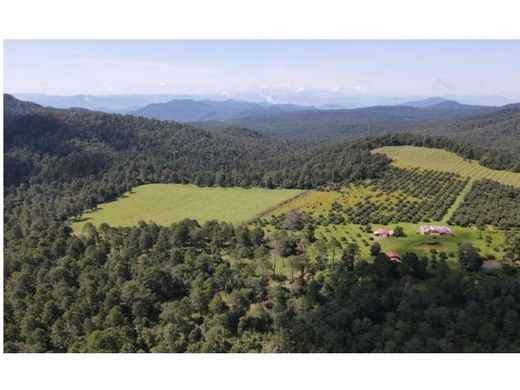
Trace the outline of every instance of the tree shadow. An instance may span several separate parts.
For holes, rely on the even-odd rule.
[[[83,217],[73,220],[76,222],[84,222],[88,221],[92,219],[92,217],[87,217],[81,216]]]

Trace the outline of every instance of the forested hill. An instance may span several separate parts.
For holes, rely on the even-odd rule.
[[[126,176],[142,182],[186,182],[209,185],[258,185],[308,188],[328,182],[339,182],[363,175],[370,176],[377,173],[382,161],[370,155],[369,149],[363,141],[319,148],[308,141],[270,139],[258,132],[238,127],[228,127],[215,132],[209,132],[187,125],[132,116],[77,110],[50,109],[5,95],[4,100],[5,123],[4,136],[5,185],[27,182],[42,182],[70,180],[76,178],[103,175],[119,166]],[[476,152],[465,145],[463,153],[467,157],[472,155],[489,166],[499,168],[515,168],[518,157],[509,154],[505,140],[503,151]],[[478,122],[490,128],[496,123],[504,123],[504,137],[509,133],[514,138],[518,132],[518,108],[512,107]],[[390,106],[370,109],[352,110],[358,113],[375,111],[374,117],[384,123],[382,112],[393,112]],[[363,171],[358,167],[361,161],[370,168]],[[404,112],[414,112],[414,108],[403,107]],[[396,116],[394,125],[404,120]],[[455,122],[463,128],[464,121]],[[392,121],[388,121],[387,129],[391,128]],[[430,137],[437,132],[429,132]]]
[[[274,137],[332,141],[349,138],[408,131],[429,124],[449,119],[470,117],[476,115],[494,112],[499,109],[495,107],[465,105],[448,101],[426,107],[388,106],[379,106],[356,109],[291,112],[252,115],[226,121],[235,125],[249,128]],[[207,128],[223,125],[217,122],[210,122],[197,124]]]
[[[8,120],[13,117],[47,112],[45,113],[55,112],[53,113],[62,112],[89,112],[88,110],[81,108],[73,108],[63,109],[51,107],[46,107],[32,102],[26,101],[22,101],[17,99],[13,96],[9,94],[4,94],[4,119]]]
[[[517,154],[520,149],[520,104],[504,106],[500,111],[468,118],[446,121],[425,126],[416,130],[417,133],[447,137],[459,140],[468,141],[480,147],[494,150],[496,153],[489,153],[495,155],[500,152],[503,160],[500,166],[518,171],[520,170],[520,159]],[[486,165],[486,157],[482,162]]]
[[[217,133],[211,133],[186,125],[137,117],[86,111],[45,109],[36,105],[29,115],[11,115],[11,107],[18,107],[24,103],[8,98],[5,105],[6,117],[4,137],[5,149],[5,185],[32,182],[68,181],[76,178],[101,175],[120,167],[126,176],[145,182],[187,182],[209,185],[254,185],[306,187],[318,185],[331,180],[331,173],[323,169],[324,165],[334,171],[334,180],[340,181],[354,175],[370,175],[377,171],[387,160],[372,156],[366,146],[350,145],[331,151],[318,148],[307,142],[272,140],[243,129],[231,129]],[[363,160],[369,168],[362,172],[356,166]]]
[[[191,183],[208,186],[219,186],[313,188],[328,184],[336,184],[377,177],[389,166],[389,159],[382,155],[375,155],[370,152],[371,144],[363,140],[337,145],[320,146],[298,141],[283,141],[255,136],[245,130],[233,129],[226,133],[211,133],[186,125],[137,117],[86,111],[46,109],[36,105],[27,105],[31,110],[20,110],[24,103],[7,97],[5,101],[4,152],[4,226],[7,247],[13,238],[20,239],[27,236],[38,236],[51,227],[61,229],[69,218],[76,217],[100,203],[114,200],[137,185],[145,183]]]
[[[214,120],[218,121],[227,120],[252,115],[265,113],[269,114],[283,112],[294,112],[310,110],[316,110],[312,107],[307,107],[290,104],[262,104],[253,102],[229,100],[223,101],[202,100],[200,101],[189,99],[175,99],[168,102],[151,104],[131,112],[130,114],[163,120],[172,120],[180,122],[190,122]]]
[[[46,109],[44,107],[38,104],[30,102],[22,101],[15,98],[9,94],[4,94],[4,117],[8,118],[14,116],[31,114],[41,112],[42,112]]]

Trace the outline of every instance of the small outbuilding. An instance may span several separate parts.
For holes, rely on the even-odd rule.
[[[384,228],[381,227],[376,229],[373,232],[374,236],[379,237],[389,237],[393,236],[394,233],[393,230],[388,230]]]
[[[443,236],[452,236],[453,234],[452,230],[449,227],[445,226],[420,226],[419,231],[420,235],[426,235],[435,234]]]
[[[391,251],[387,252],[385,254],[390,261],[397,263],[401,263],[401,259],[400,255],[397,252]]]

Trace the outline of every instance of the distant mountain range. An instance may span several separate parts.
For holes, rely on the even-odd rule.
[[[319,141],[333,141],[341,139],[394,132],[413,132],[422,129],[436,128],[434,133],[441,132],[447,135],[446,127],[450,120],[464,119],[493,113],[512,106],[499,107],[463,104],[440,96],[414,101],[408,101],[396,106],[377,106],[354,109],[339,109],[319,110],[314,107],[285,104],[276,104],[229,100],[221,101],[208,100],[176,99],[163,103],[152,103],[129,113],[133,115],[154,119],[191,123],[195,126],[214,132],[229,134]],[[10,111],[24,114],[31,111],[40,112],[43,107],[33,103],[20,101],[9,95],[5,95],[6,105],[11,107]]]
[[[62,109],[42,106],[36,103],[21,101],[10,95],[4,94],[4,117],[7,123],[17,121],[19,117],[39,116],[52,114],[52,118],[87,118],[91,121],[98,117],[109,118],[122,122],[126,121],[151,129],[173,126],[181,126],[186,130],[188,139],[191,131],[195,134],[210,134],[196,129],[201,128],[220,138],[240,142],[247,140],[268,140],[275,143],[281,143],[280,138],[285,138],[303,145],[309,145],[317,141],[333,142],[344,139],[395,133],[413,133],[428,136],[441,136],[477,145],[490,151],[489,156],[480,156],[484,163],[488,157],[494,163],[488,162],[488,166],[494,165],[520,170],[517,154],[520,149],[520,104],[512,104],[500,107],[476,106],[461,104],[455,101],[432,99],[426,102],[409,102],[405,105],[397,106],[379,106],[346,110],[317,110],[307,107],[287,105],[265,105],[252,103],[228,101],[220,104],[198,102],[208,109],[202,117],[234,115],[253,111],[253,115],[222,121],[218,120],[191,122],[191,126],[158,121],[135,116],[109,115],[78,108]],[[52,132],[53,128],[64,130],[63,123],[52,123],[47,121],[45,130]],[[44,130],[45,126],[38,130],[38,121],[31,119],[35,131]],[[108,128],[100,132],[103,137],[108,136]],[[501,151],[499,160],[493,151]],[[148,140],[161,143],[160,139]],[[164,109],[170,104],[158,106]],[[215,110],[212,114],[208,108]],[[200,108],[200,104],[194,105]]]
[[[452,102],[451,100],[441,97],[430,97],[432,98],[428,98],[420,100],[410,101],[399,104],[401,106],[414,107],[421,108],[428,107],[439,104],[448,102]]]
[[[153,103],[162,102],[173,99],[171,95],[148,95],[144,94],[126,95],[109,95],[105,96],[99,95],[74,95],[70,96],[37,94],[29,94],[12,94],[18,99],[34,102],[44,106],[59,108],[70,108],[75,107],[98,111],[113,113],[125,113]]]
[[[289,104],[307,107],[315,107],[319,109],[346,109],[385,105],[396,106],[426,100],[426,105],[443,101],[439,99],[456,101],[463,104],[474,105],[501,106],[515,102],[501,96],[480,96],[446,95],[441,98],[431,98],[427,96],[411,96],[405,97],[393,96],[381,96],[361,93],[351,94],[339,91],[312,90],[296,91],[285,88],[239,93],[230,95],[214,94],[133,94],[107,95],[91,95],[87,94],[75,95],[51,95],[32,93],[13,93],[17,99],[34,102],[44,106],[49,106],[59,108],[69,108],[74,107],[113,113],[126,113],[137,110],[151,104],[168,102],[172,100],[188,100],[203,101],[208,100],[221,102],[228,99],[244,102],[255,102],[261,105],[266,104],[270,105]]]
[[[393,132],[411,131],[436,122],[454,119],[460,119],[499,111],[499,107],[465,105],[454,101],[444,100],[442,101],[430,101],[430,106],[425,102],[408,104],[419,104],[423,107],[417,107],[408,105],[392,106],[378,106],[354,109],[330,110],[311,110],[291,112],[264,113],[226,120],[225,124],[248,128],[273,137],[306,139],[311,140],[330,141],[345,138],[365,136]],[[205,122],[201,121],[193,124],[206,129],[224,126],[222,122],[212,121]]]
[[[173,120],[179,122],[220,121],[230,120],[251,115],[266,114],[273,114],[287,112],[316,111],[315,107],[307,107],[289,104],[280,104],[258,103],[232,100],[218,101],[205,100],[199,101],[188,99],[178,99],[163,103],[159,103],[151,104],[137,110],[129,112],[129,114],[163,120]]]

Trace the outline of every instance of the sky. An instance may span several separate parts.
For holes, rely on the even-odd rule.
[[[240,40],[234,41],[112,40],[5,40],[4,45],[4,88],[6,93],[38,93],[64,95],[84,94],[105,95],[128,94],[213,94],[229,98],[246,94],[267,98],[275,91],[286,91],[296,94],[315,91],[350,95],[408,96],[433,96],[460,95],[477,96],[500,95],[512,100],[520,101],[520,41],[314,41]]]

